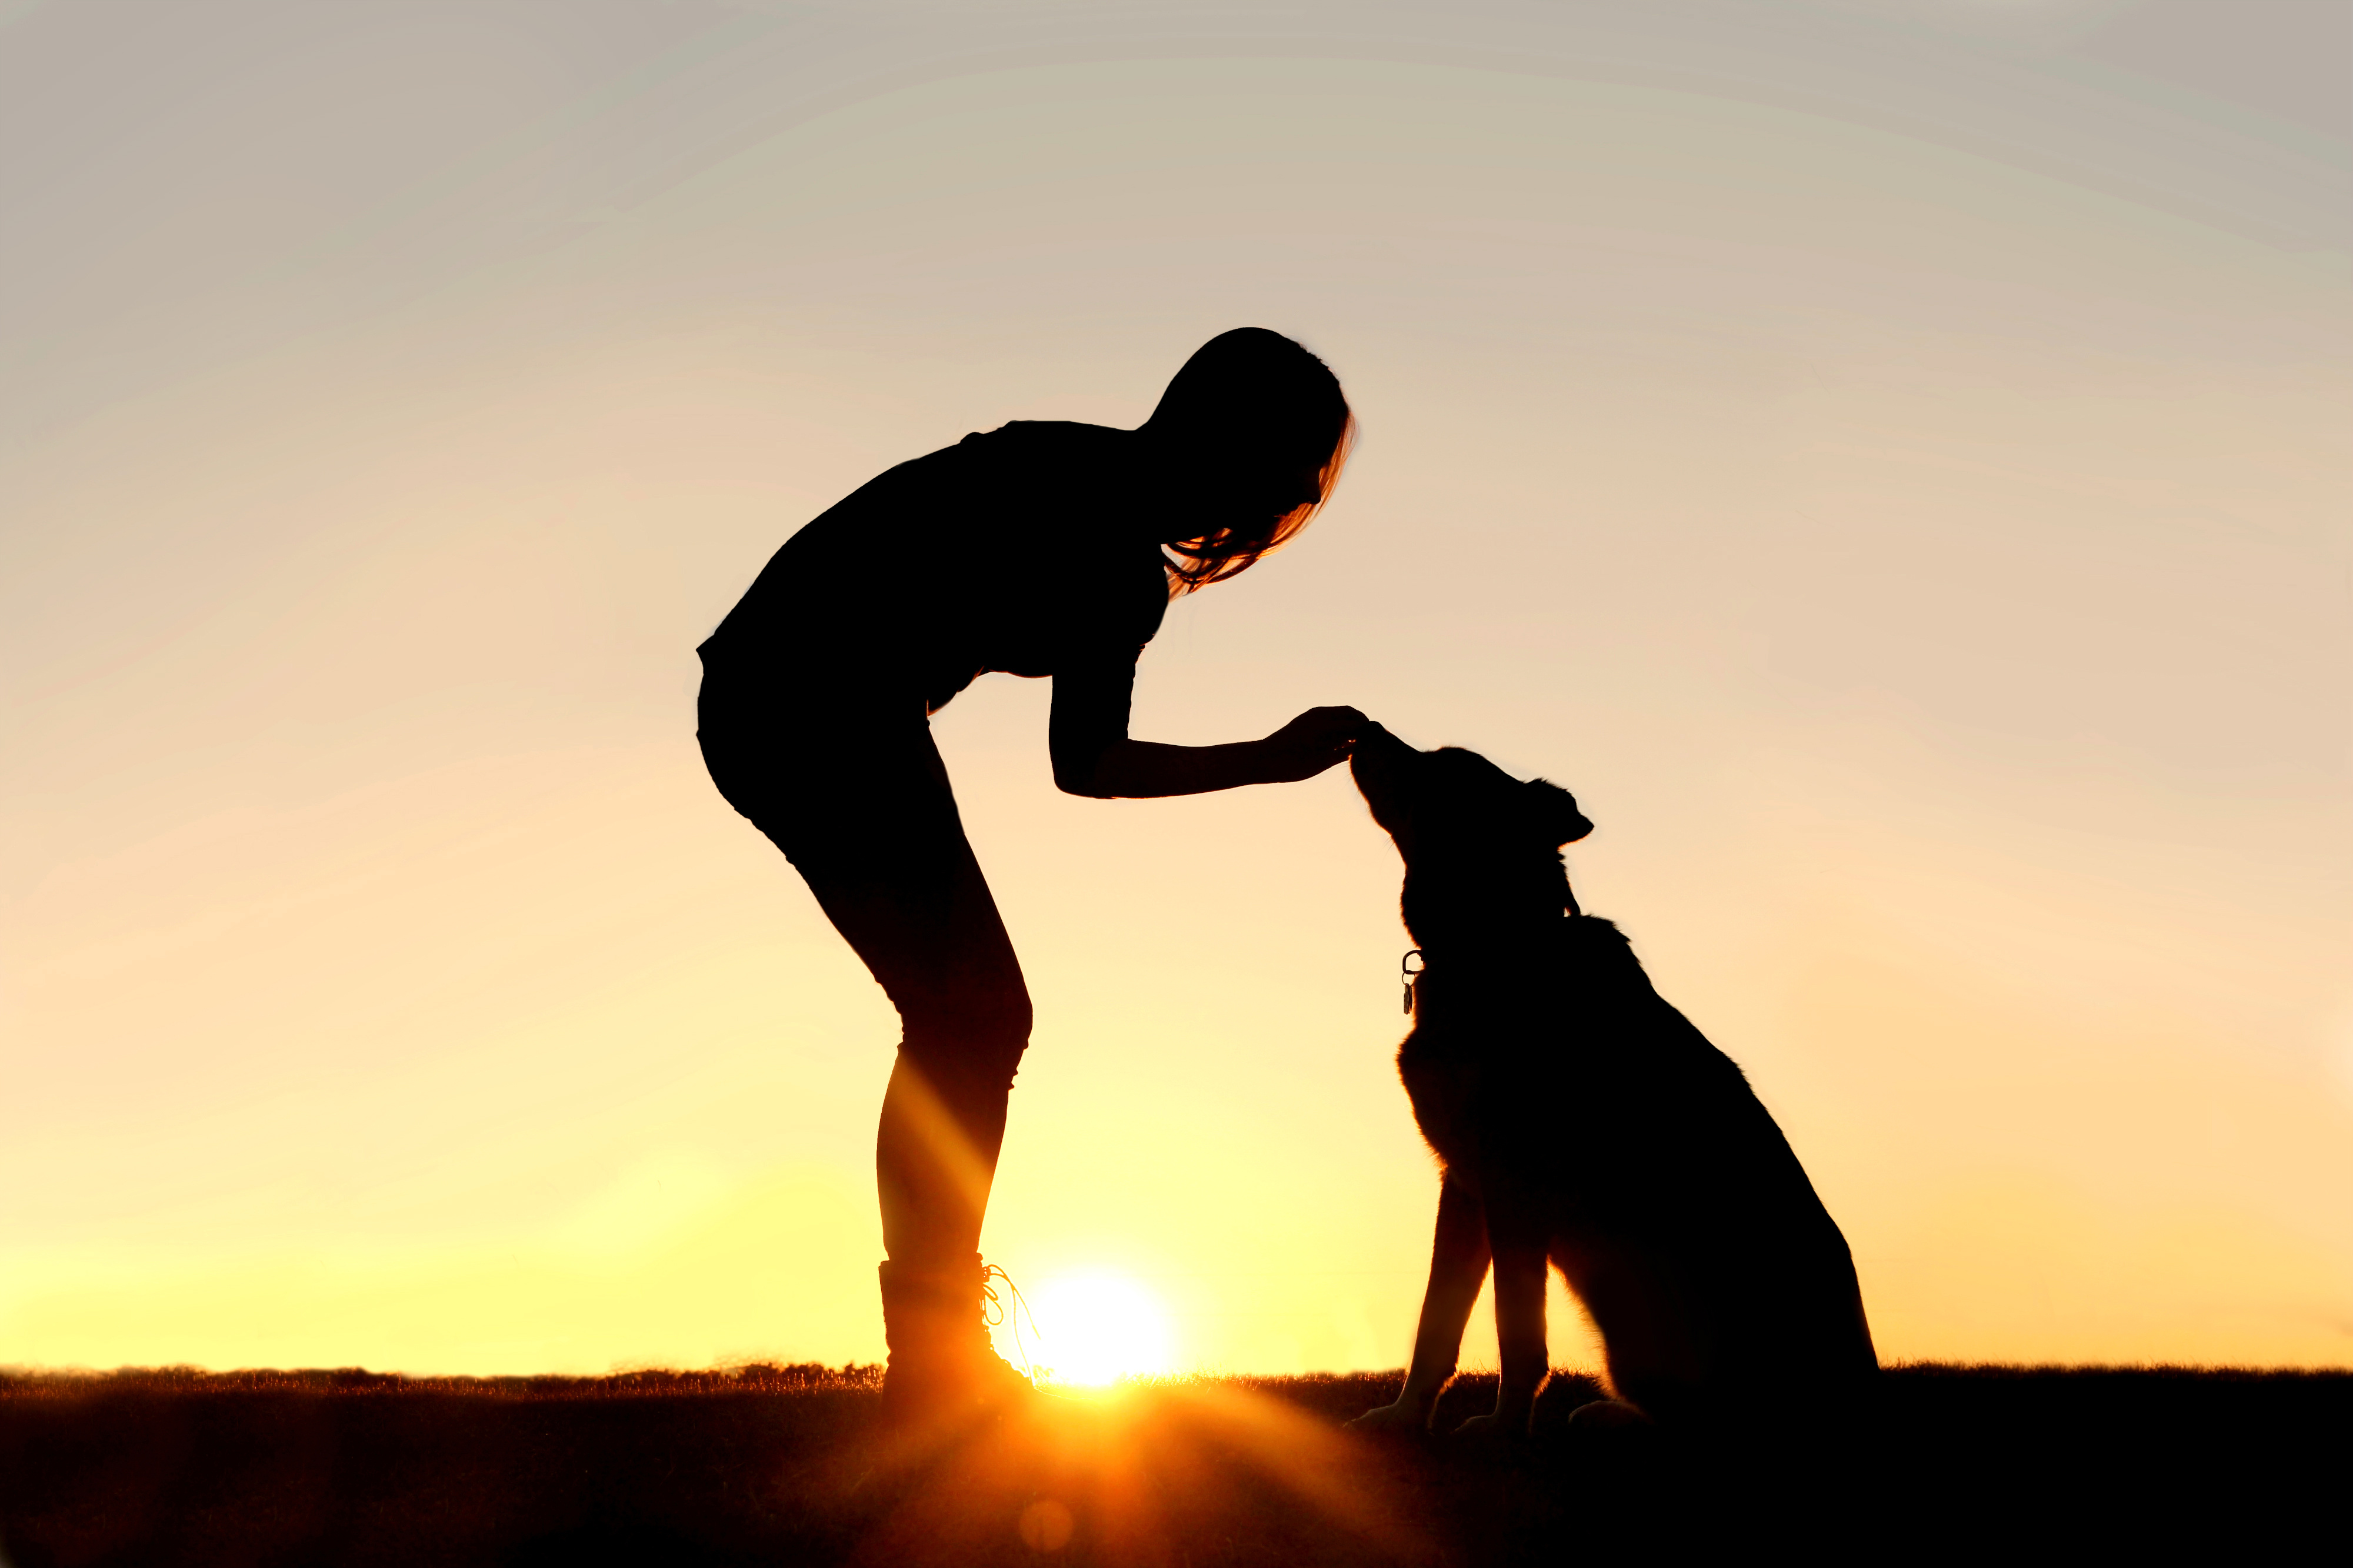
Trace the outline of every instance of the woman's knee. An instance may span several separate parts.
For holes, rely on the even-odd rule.
[[[989,999],[965,997],[960,1004],[939,1009],[915,1008],[904,1014],[901,1052],[944,1092],[953,1095],[1008,1088],[1028,1045],[1033,1015],[1026,993]]]

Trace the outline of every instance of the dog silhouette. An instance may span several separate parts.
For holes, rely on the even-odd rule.
[[[1518,781],[1478,754],[1453,747],[1421,752],[1382,731],[1360,742],[1351,766],[1361,795],[1404,858],[1402,916],[1425,964],[1408,991],[1414,1021],[1397,1059],[1419,1128],[1443,1169],[1430,1274],[1409,1370],[1398,1400],[1358,1418],[1359,1428],[1425,1428],[1455,1367],[1464,1327],[1492,1260],[1501,1371],[1496,1408],[1463,1431],[1524,1435],[1548,1370],[1545,1307],[1546,1260],[1557,1267],[1601,1333],[1611,1400],[1572,1415],[1572,1428],[1625,1423],[1718,1432],[1764,1419],[1786,1426],[1793,1390],[1817,1415],[1851,1408],[1875,1383],[1878,1366],[1849,1248],[1787,1141],[1736,1066],[1659,994],[1615,925],[1578,911],[1559,849],[1592,831],[1570,794],[1543,780]]]

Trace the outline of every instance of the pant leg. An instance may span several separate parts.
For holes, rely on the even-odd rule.
[[[894,1261],[950,1264],[973,1257],[1002,1138],[1010,1087],[1030,1030],[1031,1007],[1015,952],[961,824],[945,771],[925,724],[832,725],[797,736],[788,757],[743,742],[705,717],[704,751],[721,791],[784,851],[899,1011],[903,1030],[878,1135],[877,1164],[886,1252]]]

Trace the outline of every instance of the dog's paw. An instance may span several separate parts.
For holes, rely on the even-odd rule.
[[[1631,1404],[1614,1399],[1599,1399],[1578,1406],[1567,1416],[1567,1430],[1577,1434],[1620,1433],[1651,1429],[1655,1425],[1650,1416]]]
[[[1490,1414],[1471,1418],[1456,1427],[1449,1441],[1472,1447],[1502,1449],[1525,1443],[1529,1436],[1529,1419],[1525,1415],[1511,1415]]]
[[[1345,1424],[1345,1429],[1373,1436],[1418,1436],[1427,1430],[1430,1413],[1427,1407],[1414,1405],[1401,1400],[1393,1404],[1370,1410]]]

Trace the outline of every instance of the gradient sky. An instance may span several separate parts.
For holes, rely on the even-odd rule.
[[[1418,744],[1462,743],[1570,785],[1600,828],[1570,859],[1586,907],[1620,921],[1662,988],[1751,1073],[1852,1241],[1884,1357],[2353,1363],[2353,652],[2345,8],[2330,0],[1667,0],[1579,5],[760,4],[0,0],[0,1364],[311,1364],[491,1373],[879,1355],[870,1137],[895,1026],[785,862],[710,789],[692,742],[693,648],[790,530],[881,468],[1014,417],[1137,423],[1190,348],[1239,323],[1299,335],[1338,370],[1366,431],[1337,500],[1293,550],[1176,607],[1141,669],[1135,732],[1193,743],[1257,736],[1311,703],[1355,702]],[[1042,683],[988,677],[935,725],[1039,1004],[986,1244],[1023,1281],[1116,1270],[1164,1299],[1182,1363],[1268,1372],[1399,1365],[1418,1301],[1435,1181],[1394,1078],[1397,863],[1345,777],[1185,801],[1094,803],[1052,792]]]

